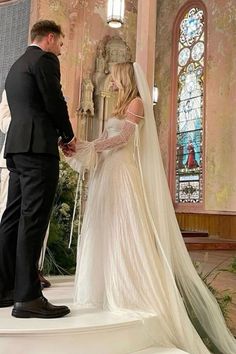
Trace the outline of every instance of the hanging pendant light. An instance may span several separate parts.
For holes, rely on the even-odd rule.
[[[107,11],[107,22],[110,27],[115,28],[120,28],[124,23],[125,4],[125,0],[108,0]]]

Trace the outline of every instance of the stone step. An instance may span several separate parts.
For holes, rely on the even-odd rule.
[[[152,339],[144,332],[142,320],[135,313],[125,314],[117,314],[110,312],[99,312],[91,309],[81,310],[76,309],[71,303],[65,303],[62,298],[62,303],[68,305],[71,309],[71,314],[61,319],[17,319],[10,316],[11,309],[0,309],[0,354],[81,354],[128,354],[151,346],[153,343]]]
[[[184,239],[186,246],[189,251],[198,250],[236,250],[236,241],[232,240],[220,239],[216,239],[208,237],[184,237]]]
[[[148,348],[154,345],[153,341],[144,328],[144,321],[147,322],[153,319],[153,315],[146,313],[141,315],[134,312],[124,312],[115,313],[107,311],[101,311],[91,308],[82,309],[74,305],[72,301],[74,281],[74,277],[64,277],[49,277],[52,287],[44,290],[44,294],[53,304],[64,304],[70,306],[71,312],[67,317],[56,319],[19,319],[11,316],[12,307],[6,308],[0,308],[0,354],[89,354],[128,354]]]
[[[145,313],[139,314],[131,311],[127,312],[122,311],[118,312],[100,311],[92,308],[80,309],[72,304],[74,277],[69,277],[58,276],[58,277],[49,277],[52,287],[44,291],[44,295],[54,304],[66,304],[71,308],[71,312],[67,317],[56,319],[18,319],[11,316],[11,312],[12,308],[0,308],[0,354],[91,354],[189,354],[176,348],[163,348],[157,347],[144,325],[149,326],[148,322],[153,320],[161,322],[156,315]],[[162,342],[161,332],[158,332],[156,340]]]

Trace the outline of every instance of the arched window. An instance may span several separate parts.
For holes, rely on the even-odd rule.
[[[204,8],[199,1],[190,1],[181,9],[175,25],[175,30],[174,40],[175,52],[173,56],[175,61],[173,75],[174,83],[173,98],[174,102],[172,129],[176,135],[173,140],[175,147],[172,162],[175,167],[174,176],[174,193],[173,198],[176,205],[198,205],[203,203],[203,160],[204,148],[203,150],[204,127],[205,83],[204,85],[205,74],[206,22],[206,16]]]

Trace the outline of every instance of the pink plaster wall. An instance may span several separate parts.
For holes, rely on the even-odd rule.
[[[205,0],[208,20],[207,29],[207,34],[206,81],[205,153],[205,210],[212,212],[236,213],[236,98],[236,0]],[[169,159],[172,149],[165,143],[169,140],[171,113],[171,87],[172,31],[175,19],[181,7],[189,1],[182,0],[158,0],[157,6],[156,73],[155,79],[159,87],[160,93],[160,99],[156,111],[157,122],[162,153],[167,175],[169,172]]]
[[[125,40],[131,49],[133,58],[135,58],[137,15],[137,0],[130,0],[126,2],[125,24],[121,29],[115,30],[110,28],[106,23],[106,0],[32,0],[31,24],[40,19],[51,19],[62,25],[65,36],[62,56],[60,57],[62,77],[62,84],[64,93],[67,99],[70,115],[73,125],[76,131],[76,110],[79,105],[80,93],[80,87],[82,78],[89,77],[92,73],[94,69],[97,44],[106,36],[110,36],[119,35]]]

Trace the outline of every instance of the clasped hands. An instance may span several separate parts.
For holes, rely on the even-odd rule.
[[[74,155],[76,152],[76,144],[77,140],[75,136],[69,143],[64,143],[61,139],[59,142],[59,144],[58,144],[61,149],[63,153],[66,157],[70,157]]]

